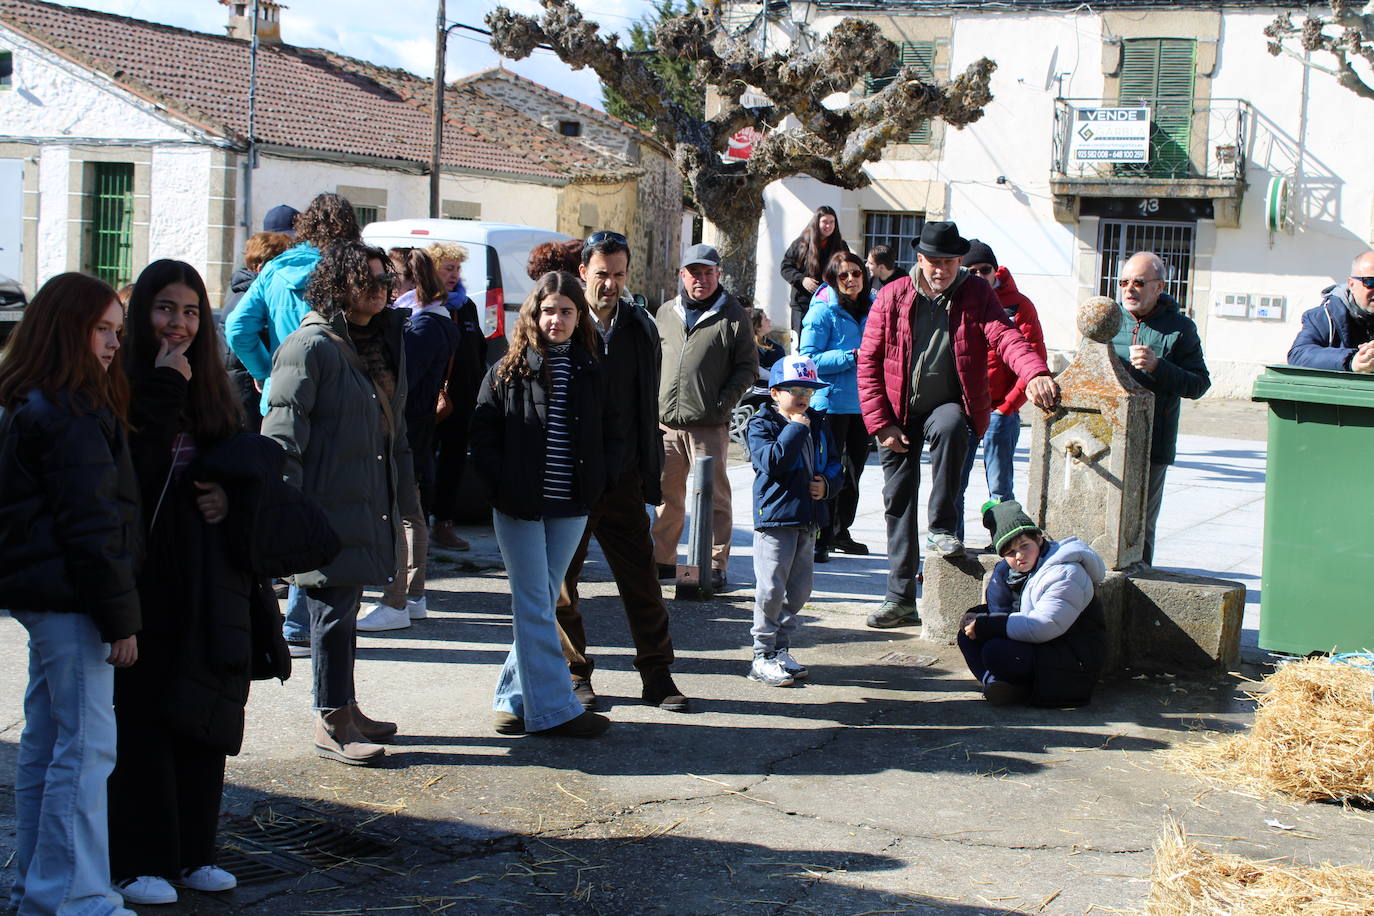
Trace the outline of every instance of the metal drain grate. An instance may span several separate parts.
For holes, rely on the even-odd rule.
[[[268,805],[255,810],[252,817],[229,817],[221,831],[222,843],[221,863],[244,883],[265,882],[319,868],[333,868],[347,863],[378,859],[391,853],[392,847],[381,839],[330,820],[320,813],[299,809],[287,812]]]
[[[937,656],[919,655],[914,655],[896,652],[890,652],[879,657],[878,661],[896,665],[919,667],[929,667],[935,664],[938,660]]]

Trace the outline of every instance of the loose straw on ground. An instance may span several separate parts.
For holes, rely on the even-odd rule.
[[[1171,822],[1157,844],[1145,916],[1365,916],[1374,911],[1374,871],[1354,866],[1288,866],[1207,851],[1190,842],[1179,824]]]
[[[1258,704],[1253,726],[1246,732],[1185,746],[1172,752],[1171,765],[1183,771],[1240,782],[1257,789],[1305,801],[1374,801],[1374,671],[1363,664],[1342,664],[1320,657],[1288,663],[1263,680],[1253,694]]]

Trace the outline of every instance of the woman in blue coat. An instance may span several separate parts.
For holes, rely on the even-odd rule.
[[[826,562],[831,549],[854,555],[867,555],[869,547],[854,540],[850,532],[859,501],[859,482],[868,456],[870,439],[861,416],[857,378],[857,357],[873,296],[863,259],[846,250],[832,256],[824,271],[825,284],[816,291],[802,325],[800,352],[814,361],[822,380],[830,385],[812,398],[812,408],[827,412],[832,435],[842,457],[845,481],[829,505],[829,522],[822,528],[816,551],[816,562]]]

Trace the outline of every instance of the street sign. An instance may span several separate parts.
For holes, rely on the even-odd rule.
[[[1071,128],[1069,148],[1070,159],[1075,162],[1144,163],[1149,162],[1150,112],[1149,107],[1111,108],[1075,108]]]

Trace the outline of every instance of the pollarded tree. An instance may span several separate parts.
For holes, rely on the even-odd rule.
[[[655,48],[661,55],[693,62],[699,86],[713,88],[722,102],[713,116],[695,116],[678,104],[643,56],[625,52],[615,35],[602,36],[596,23],[586,20],[571,0],[543,0],[544,14],[536,18],[498,8],[486,17],[497,53],[515,60],[526,58],[537,45],[548,45],[572,68],[591,67],[603,82],[649,118],[653,133],[670,148],[705,217],[717,227],[727,289],[752,298],[758,225],[768,184],[801,173],[832,185],[854,190],[870,183],[862,166],[879,158],[884,147],[915,130],[927,119],[938,118],[957,128],[978,120],[990,98],[989,81],[996,64],[984,57],[950,82],[924,80],[916,68],[904,68],[881,90],[831,109],[822,102],[833,94],[850,92],[865,76],[887,74],[898,58],[898,48],[871,22],[847,18],[806,51],[761,53],[748,41],[731,35],[720,22],[718,2],[684,15],[660,17],[654,31]],[[727,162],[721,159],[731,136],[748,126],[762,133],[748,160]],[[771,107],[746,107],[741,99],[751,88],[767,97]]]
[[[1300,26],[1294,24],[1290,13],[1281,14],[1264,31],[1269,40],[1269,52],[1276,56],[1285,51],[1296,53],[1285,45],[1285,40],[1295,40],[1305,52],[1324,52],[1335,58],[1335,67],[1314,66],[1334,75],[1340,85],[1364,98],[1374,99],[1374,83],[1370,75],[1374,67],[1374,1],[1361,3],[1350,0],[1329,0],[1330,17],[1308,16]],[[1357,60],[1364,62],[1363,74],[1354,66]]]

